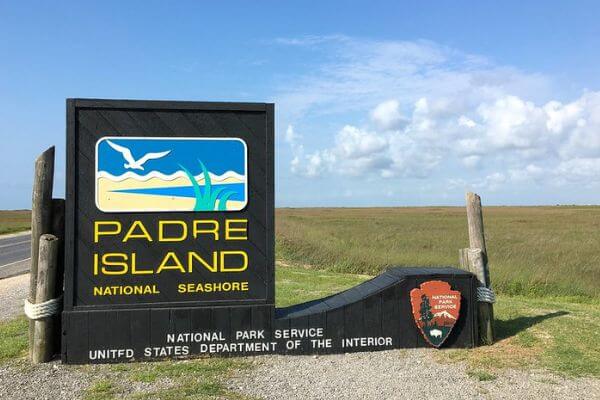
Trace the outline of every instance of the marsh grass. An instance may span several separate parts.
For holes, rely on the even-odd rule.
[[[24,231],[30,229],[31,221],[31,212],[28,210],[9,210],[5,211],[0,211],[0,234],[6,234],[15,232]]]
[[[376,275],[390,266],[457,265],[458,249],[468,247],[468,239],[465,208],[460,207],[428,207],[424,208],[339,208],[281,209],[276,210],[277,257],[335,272],[356,273]],[[492,281],[495,290],[501,294],[538,296],[572,296],[583,300],[600,297],[600,207],[484,207],[484,218]]]
[[[457,265],[458,249],[468,246],[465,209],[461,207],[428,207],[424,208],[348,208],[276,209],[276,249],[278,258],[334,272],[375,275],[390,266]],[[600,297],[600,206],[562,207],[483,207],[493,286],[496,291],[503,294],[537,296],[571,296],[572,300],[583,301]],[[0,233],[30,229],[30,211],[0,211]],[[227,202],[221,196],[219,208]],[[197,187],[202,196],[202,188]]]

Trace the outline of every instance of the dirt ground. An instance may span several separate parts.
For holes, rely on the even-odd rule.
[[[14,318],[18,315],[22,313],[24,300],[27,296],[29,283],[29,274],[24,274],[14,277],[0,280],[0,321],[9,320]]]

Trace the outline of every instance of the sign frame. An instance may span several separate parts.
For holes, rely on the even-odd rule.
[[[67,99],[66,144],[66,156],[67,166],[66,181],[65,242],[65,288],[63,309],[68,312],[79,311],[162,308],[221,306],[260,305],[274,305],[275,290],[274,261],[275,246],[274,237],[274,103],[217,102],[130,100],[82,99]],[[263,299],[256,299],[188,301],[159,303],[96,305],[75,305],[76,284],[76,267],[77,235],[76,228],[76,198],[78,194],[78,172],[75,167],[78,148],[78,113],[82,110],[97,110],[101,111],[118,110],[129,111],[186,112],[190,111],[205,112],[233,112],[264,113],[265,117],[265,186],[265,222],[266,294]],[[247,158],[247,173],[250,166]]]

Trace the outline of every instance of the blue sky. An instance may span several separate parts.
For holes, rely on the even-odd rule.
[[[107,2],[0,2],[0,132],[3,150],[0,162],[0,208],[29,208],[33,159],[49,145],[57,145],[56,196],[64,196],[65,97],[276,102],[276,201],[278,206],[361,206],[463,204],[465,189],[478,191],[486,204],[596,204],[600,202],[600,26],[597,22],[600,6],[595,2],[433,2],[423,5],[394,2]]]
[[[182,166],[195,176],[203,173],[199,160],[203,163],[210,173],[220,175],[232,170],[241,175],[246,175],[246,145],[241,139],[224,140],[220,139],[214,140],[186,140],[178,139],[174,140],[154,139],[150,140],[140,139],[113,139],[100,140],[97,145],[97,165],[98,171],[104,171],[114,176],[120,176],[128,172],[132,172],[143,176],[153,171],[157,171],[168,176],[182,170]],[[148,160],[141,165],[145,170],[134,169],[125,166],[128,162],[121,153],[110,147],[109,142],[129,149],[132,153],[134,160],[138,160],[148,153],[162,153],[168,151],[166,155]]]

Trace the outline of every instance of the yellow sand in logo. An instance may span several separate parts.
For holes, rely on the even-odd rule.
[[[118,182],[113,181],[103,177],[97,179],[97,206],[102,210],[106,212],[115,212],[128,211],[134,209],[138,210],[157,211],[190,211],[194,209],[195,199],[182,197],[172,196],[126,193],[113,192],[116,190],[145,188],[167,187],[182,186],[188,186],[190,181],[186,178],[180,177],[167,181],[157,178],[151,178],[145,181],[128,178]],[[242,202],[229,200],[227,206],[238,208],[244,207]],[[240,181],[233,178],[227,178],[219,183],[237,183]],[[202,177],[199,181],[200,185],[204,184]]]

